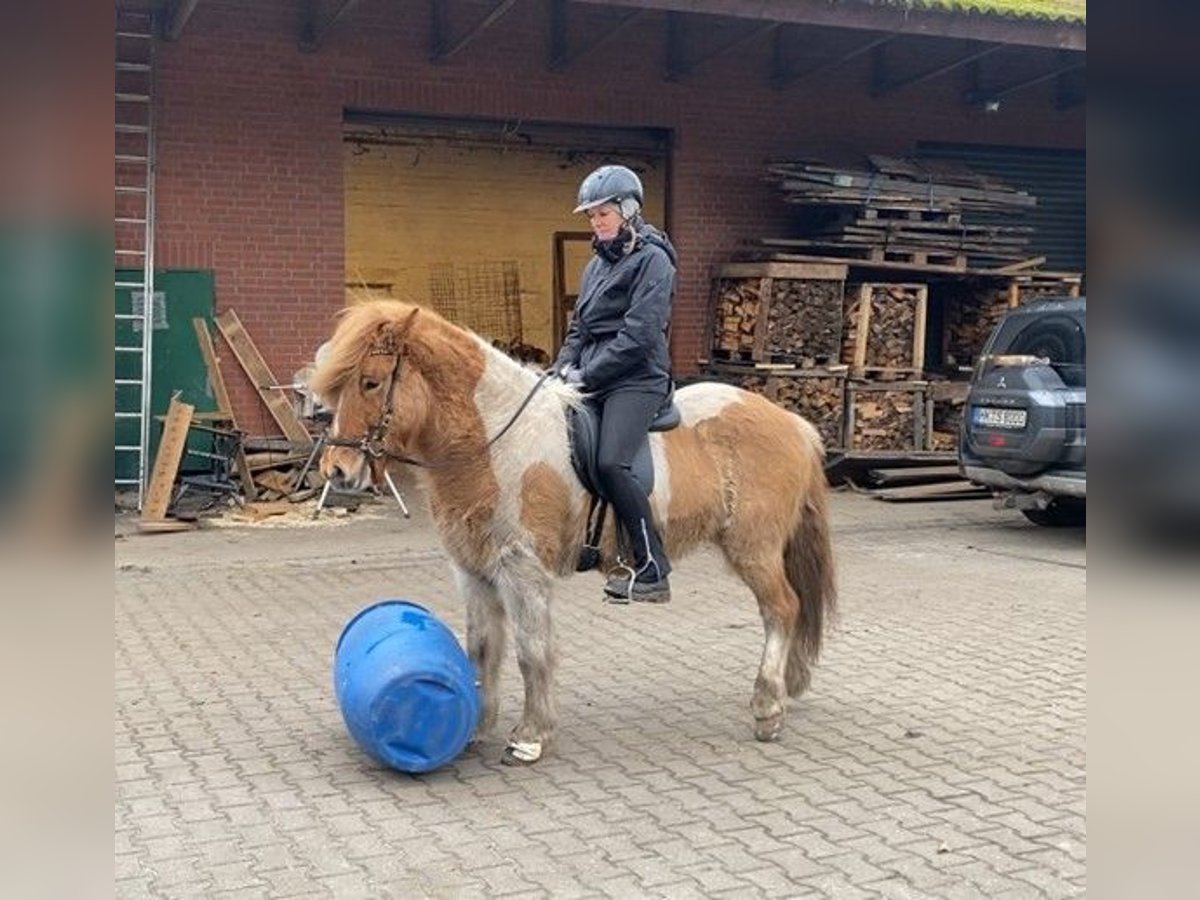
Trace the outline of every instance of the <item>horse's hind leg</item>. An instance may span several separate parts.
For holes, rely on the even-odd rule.
[[[782,729],[789,690],[787,671],[799,608],[798,598],[788,582],[781,553],[767,561],[729,558],[730,563],[755,594],[764,625],[765,637],[763,653],[755,685],[751,708],[755,721],[755,737],[761,741],[772,741],[778,737]]]
[[[521,720],[512,733],[502,761],[511,765],[531,764],[540,759],[553,734],[557,719],[554,685],[555,658],[550,614],[551,578],[535,558],[518,550],[503,562],[497,582],[499,593],[513,626],[518,662],[524,684],[524,708]]]
[[[504,610],[495,586],[487,580],[454,566],[455,578],[466,608],[467,630],[467,651],[479,677],[482,709],[476,732],[479,736],[486,734],[494,727],[498,712],[498,684],[500,668],[505,648],[505,631]]]

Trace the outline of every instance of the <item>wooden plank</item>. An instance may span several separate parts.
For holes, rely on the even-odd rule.
[[[1046,256],[1037,256],[1028,258],[1016,263],[999,268],[996,271],[1001,274],[1014,274],[1027,269],[1038,267],[1046,262]]]
[[[801,263],[758,262],[760,263],[728,263],[719,267],[716,276],[722,278],[780,278],[791,279],[845,281],[848,267],[843,263],[839,265],[824,263],[809,264]]]
[[[863,283],[859,289],[859,298],[858,319],[856,326],[855,345],[852,365],[854,369],[861,369],[865,364],[869,333],[869,326],[873,294],[873,286],[869,283]]]
[[[192,321],[201,353],[207,372],[209,383],[213,390],[219,413],[224,416],[238,434],[234,457],[235,466],[245,499],[249,501],[257,500],[257,490],[247,464],[241,433],[237,421],[206,321],[203,317],[194,317]]]
[[[283,433],[293,445],[306,449],[312,448],[313,439],[300,420],[282,389],[269,387],[278,383],[233,309],[228,309],[216,318],[218,328],[246,372],[259,395]]]
[[[928,297],[928,285],[919,285],[917,292],[917,296],[914,325],[912,367],[919,372],[924,369],[926,329],[926,320]]]
[[[171,400],[156,456],[151,478],[143,506],[141,518],[143,522],[165,521],[175,479],[185,447],[194,406],[180,401],[176,395]]]
[[[929,499],[940,496],[985,497],[991,496],[988,489],[975,486],[964,480],[959,480],[939,483],[889,488],[873,491],[871,495],[882,500],[897,501]]]
[[[752,359],[761,360],[765,356],[767,336],[772,298],[773,281],[771,277],[764,276],[759,279],[759,299],[757,315],[755,320],[754,327],[752,350]]]

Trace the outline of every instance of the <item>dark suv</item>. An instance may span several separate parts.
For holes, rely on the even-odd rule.
[[[1019,509],[1033,523],[1049,526],[1085,525],[1086,513],[1086,302],[1083,297],[1040,300],[1008,312],[987,341],[975,369],[965,409],[959,445],[959,466],[965,478],[995,491],[998,506]]]

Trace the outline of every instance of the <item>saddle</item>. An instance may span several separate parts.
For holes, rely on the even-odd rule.
[[[597,454],[599,431],[599,419],[594,409],[586,404],[578,408],[572,408],[568,414],[568,429],[572,465],[579,479],[592,498],[589,514],[587,536],[576,567],[576,571],[587,571],[600,565],[599,544],[608,505],[611,501],[601,488],[597,470]],[[632,474],[649,495],[654,489],[654,469],[648,434],[636,452],[631,468]],[[649,427],[649,432],[663,432],[677,427],[681,421],[681,414],[674,402],[673,390]]]

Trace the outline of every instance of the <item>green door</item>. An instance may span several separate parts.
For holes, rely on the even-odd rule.
[[[152,469],[162,429],[157,417],[165,415],[172,394],[178,390],[183,401],[195,406],[197,412],[215,410],[215,404],[192,322],[193,317],[204,317],[216,341],[220,341],[212,324],[214,300],[214,278],[212,270],[162,270],[155,273],[154,329],[152,354],[150,447],[146,472]],[[189,433],[188,448],[179,468],[183,473],[211,470],[211,460],[195,454],[212,451],[211,435],[194,429]],[[141,375],[139,354],[117,354],[115,377],[139,379]],[[116,346],[140,344],[140,322],[117,320]],[[137,445],[139,438],[137,420],[121,419],[116,422],[116,445]],[[132,454],[117,453],[115,457],[117,478],[136,478],[136,460]],[[137,409],[137,392],[130,387],[117,385],[116,409]],[[123,288],[116,291],[117,313],[134,311],[133,290]],[[141,280],[141,270],[117,270],[116,281]]]

